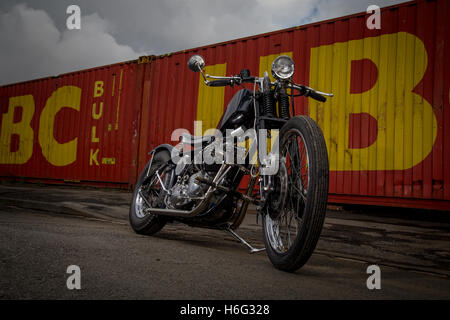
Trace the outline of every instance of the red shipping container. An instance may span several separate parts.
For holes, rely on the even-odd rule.
[[[201,54],[207,62],[206,73],[217,75],[237,74],[243,68],[249,68],[252,74],[262,75],[265,70],[269,70],[273,59],[280,54],[290,54],[296,63],[295,82],[305,84],[322,91],[334,92],[335,97],[322,104],[302,97],[294,99],[296,114],[307,114],[317,121],[324,132],[330,159],[330,198],[331,202],[400,206],[450,210],[450,104],[449,23],[445,20],[450,14],[450,3],[444,0],[427,1],[419,0],[381,9],[381,30],[369,30],[366,25],[369,14],[364,13],[156,57],[142,57],[137,61],[84,71],[0,88],[0,104],[2,113],[0,175],[47,179],[93,181],[126,186],[132,184],[148,159],[148,152],[159,144],[170,142],[173,129],[184,128],[196,134],[216,125],[227,103],[239,88],[209,88],[204,85],[199,75],[187,69],[187,61],[192,54]],[[73,89],[59,89],[71,86],[81,89],[79,110],[70,106],[59,110],[58,105],[66,94],[72,97],[72,104],[77,105]],[[30,119],[30,107],[15,108],[10,105],[31,104],[30,95],[34,100],[35,111]],[[203,120],[203,128],[194,131],[194,120]],[[104,113],[98,118],[100,101],[104,102]],[[96,91],[101,87],[105,94],[97,98]],[[68,163],[74,159],[74,138],[77,146],[75,161]]]
[[[134,61],[129,63],[124,63],[66,74],[60,76],[0,87],[2,120],[1,124],[0,151],[1,177],[22,177],[33,180],[52,182],[76,182],[125,186],[133,183],[136,175],[136,168],[142,89],[142,81],[146,67]]]

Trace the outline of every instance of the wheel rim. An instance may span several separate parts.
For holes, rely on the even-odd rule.
[[[281,254],[285,253],[291,248],[299,234],[303,211],[307,202],[308,188],[310,179],[309,174],[309,168],[310,166],[308,149],[302,134],[298,129],[291,129],[286,134],[285,142],[282,147],[280,154],[281,161],[285,161],[287,170],[289,188],[287,197],[286,204],[276,219],[272,219],[267,213],[265,216],[265,225],[267,238],[270,245],[276,252]]]
[[[140,194],[142,187],[139,187],[139,190],[136,197],[135,204],[135,212],[137,217],[140,218],[144,218],[148,213],[148,207],[145,203],[144,199],[143,198]]]

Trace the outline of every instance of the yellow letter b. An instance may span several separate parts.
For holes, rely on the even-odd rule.
[[[9,100],[9,105],[8,112],[2,116],[0,140],[0,164],[24,164],[31,158],[33,151],[34,132],[30,125],[35,111],[35,107],[34,100],[32,95],[23,95],[25,96],[11,97]],[[14,122],[14,115],[16,107],[22,107],[22,116],[20,122]],[[11,151],[12,138],[14,134],[15,135],[19,136],[19,142],[17,150]]]

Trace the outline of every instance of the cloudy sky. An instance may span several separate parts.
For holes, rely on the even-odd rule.
[[[126,0],[0,0],[0,85],[68,72],[81,69],[135,59],[141,55],[160,54],[201,46],[337,17],[363,11],[372,3],[382,7],[403,2],[405,0]],[[81,30],[67,30],[66,21],[69,16],[65,11],[70,4],[77,4],[81,9]]]

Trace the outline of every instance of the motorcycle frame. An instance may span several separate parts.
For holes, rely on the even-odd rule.
[[[209,187],[199,204],[190,210],[185,210],[162,208],[152,208],[145,197],[143,197],[149,207],[150,213],[169,217],[194,226],[221,229],[235,229],[239,227],[243,220],[247,212],[250,203],[261,204],[264,200],[264,195],[262,190],[270,190],[271,180],[271,176],[260,175],[258,180],[258,175],[252,173],[252,166],[242,167],[242,165],[230,164],[223,162],[213,180],[209,183]],[[262,93],[264,92],[264,81],[269,81],[269,90],[274,91],[278,89],[291,89],[291,98],[289,102],[289,112],[295,115],[293,100],[297,95],[293,95],[293,89],[302,90],[314,90],[305,86],[300,87],[291,82],[284,80],[278,80],[274,82],[270,82],[266,73],[265,77],[257,78],[253,78],[254,87],[253,92],[254,118],[253,129],[257,132],[262,129],[279,129],[289,120],[276,117],[271,117],[260,114],[260,106]],[[213,208],[206,209],[213,195],[218,190],[227,193],[242,200],[241,207],[227,218],[225,223],[220,218],[216,221],[203,222],[201,218],[214,216],[215,210],[220,204]],[[233,167],[251,174],[248,186],[244,194],[236,190],[242,178],[242,176],[234,191],[227,188],[220,186],[219,183]],[[231,85],[237,84],[241,84],[238,77],[221,77],[206,75],[200,70],[206,85],[211,85],[212,82],[207,79],[214,79],[230,81]],[[173,147],[169,145],[160,145],[149,153],[153,155],[150,162],[149,171],[153,160],[153,156],[158,150],[164,149],[171,152]],[[260,191],[260,199],[253,197],[253,193],[257,180],[259,181]],[[259,151],[259,139],[256,137],[256,147]],[[257,160],[257,165],[261,166],[258,153]],[[315,91],[323,95],[331,96],[333,95]],[[169,186],[169,190],[173,186]]]

